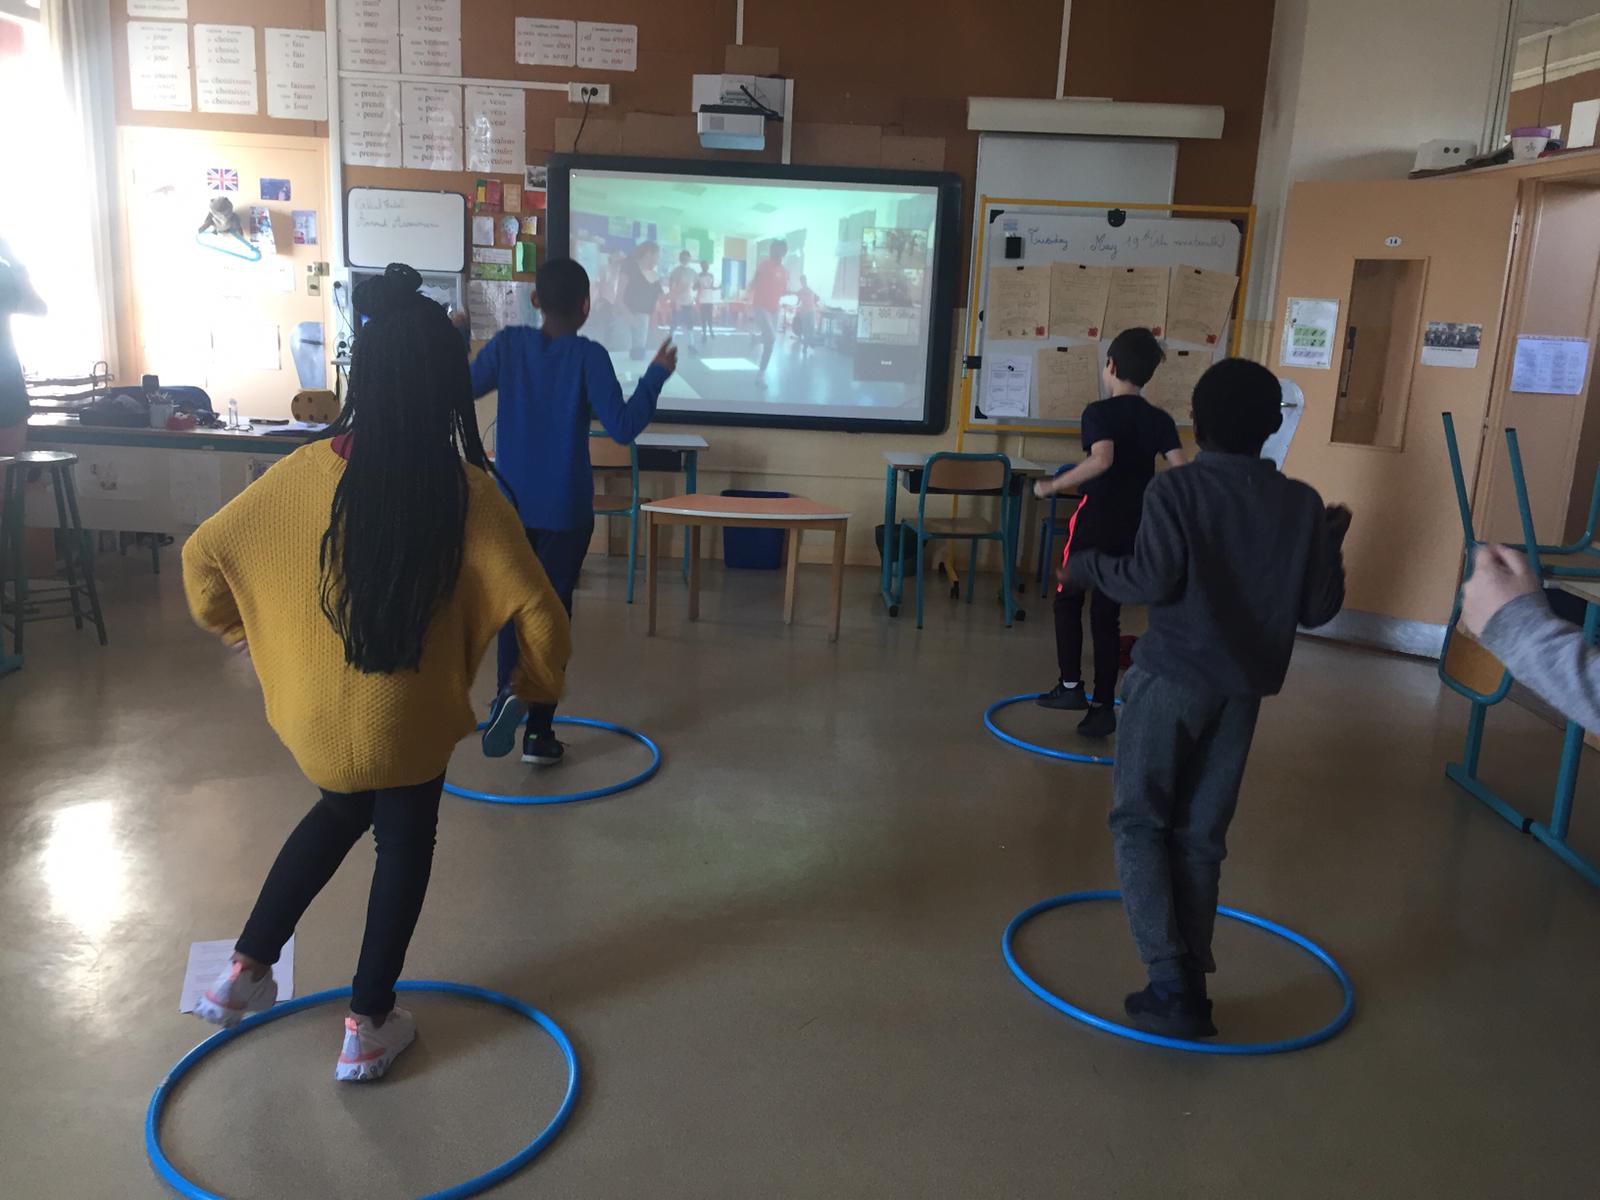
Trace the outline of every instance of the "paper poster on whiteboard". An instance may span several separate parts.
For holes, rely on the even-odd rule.
[[[996,355],[987,358],[984,365],[985,388],[984,413],[990,417],[1010,417],[1025,418],[1029,416],[1033,361],[1029,355]]]
[[[1339,301],[1335,299],[1289,298],[1280,357],[1280,366],[1331,370],[1336,341]]]

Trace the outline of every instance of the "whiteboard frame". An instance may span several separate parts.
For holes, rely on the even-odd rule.
[[[357,186],[347,189],[341,211],[345,231],[344,264],[347,269],[383,271],[389,264],[359,263],[352,259],[350,244],[350,207],[356,194],[369,192],[450,197],[460,202],[462,222],[458,258],[453,266],[435,261],[423,262],[407,261],[416,271],[450,274],[460,274],[466,270],[469,212],[466,195],[446,189],[415,189],[368,186]]]
[[[1238,272],[1240,281],[1235,296],[1227,353],[1232,357],[1239,354],[1252,255],[1256,206],[1225,206],[1016,198],[979,195],[974,210],[977,237],[969,275],[967,326],[960,396],[960,435],[970,433],[1073,437],[1081,431],[1080,421],[1018,424],[975,419],[976,394],[974,386],[978,367],[966,365],[975,359],[980,362],[983,349],[979,336],[980,300],[989,244],[987,239],[990,207],[1001,205],[1017,208],[1049,208],[1099,210],[1121,209],[1128,212],[1209,215],[1227,219],[1242,218],[1244,223],[1240,246]]]

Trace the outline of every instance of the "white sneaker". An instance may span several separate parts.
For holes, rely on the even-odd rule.
[[[368,1017],[346,1016],[343,1048],[336,1067],[336,1080],[354,1082],[377,1080],[385,1074],[396,1057],[413,1042],[416,1032],[415,1018],[410,1012],[397,1006],[392,1010],[382,1026],[375,1026]]]
[[[211,988],[203,993],[194,1013],[209,1023],[227,1028],[237,1025],[247,1013],[269,1010],[277,1001],[278,985],[270,969],[258,979],[253,978],[240,962],[231,962]]]

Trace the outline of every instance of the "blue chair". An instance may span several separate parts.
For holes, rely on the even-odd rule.
[[[1577,540],[1564,545],[1542,544],[1537,541],[1516,428],[1507,428],[1505,432],[1516,499],[1527,555],[1535,571],[1541,578],[1552,577],[1587,579],[1600,579],[1600,546],[1595,545],[1597,526],[1600,522],[1600,468],[1597,468],[1585,530]]]
[[[919,486],[916,522],[901,522],[901,528],[911,530],[916,536],[917,629],[924,624],[925,544],[935,540],[965,540],[970,541],[969,580],[975,580],[979,542],[998,541],[1002,546],[1005,625],[1011,627],[1015,614],[1010,512],[1012,479],[1010,461],[1004,454],[973,454],[941,452],[928,457]],[[932,518],[925,513],[929,494],[942,495],[997,496],[1000,510],[994,522],[978,517]],[[902,591],[905,555],[898,553],[899,536],[894,537],[894,593],[897,598]],[[969,581],[966,601],[971,604],[976,588]]]
[[[1066,501],[1075,513],[1077,497],[1065,497],[1053,495],[1049,500],[1046,514],[1040,522],[1037,574],[1041,598],[1049,598],[1051,577],[1049,566],[1054,559],[1054,546],[1058,537],[1067,535],[1071,528],[1071,515],[1064,519],[1058,519],[1058,504]],[[1059,476],[1072,468],[1073,464],[1064,464],[1054,472],[1052,478]]]
[[[632,605],[634,598],[640,506],[647,501],[641,498],[638,453],[637,445],[621,446],[602,431],[590,431],[590,459],[592,467],[602,470],[628,469],[631,483],[629,496],[608,495],[597,492],[594,499],[595,517],[615,518],[627,517],[629,521],[627,603]]]

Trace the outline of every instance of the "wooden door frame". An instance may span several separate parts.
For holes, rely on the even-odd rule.
[[[1551,186],[1587,185],[1600,191],[1600,168],[1591,164],[1587,169],[1530,177],[1520,184],[1514,213],[1506,292],[1501,305],[1501,323],[1488,401],[1479,435],[1479,453],[1474,466],[1474,478],[1469,481],[1473,517],[1479,535],[1484,537],[1496,477],[1495,464],[1509,472],[1509,461],[1502,450],[1504,414],[1514,367],[1517,332],[1526,310],[1531,271],[1540,236],[1544,196]],[[1564,462],[1564,474],[1570,478],[1576,467],[1586,406],[1576,404]],[[1592,348],[1600,337],[1600,273],[1596,274],[1585,331]],[[1554,541],[1565,541],[1565,526],[1551,533]],[[1591,353],[1590,374],[1597,368]]]

